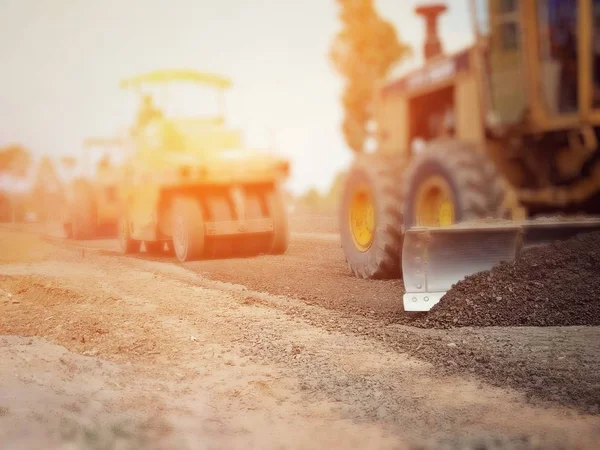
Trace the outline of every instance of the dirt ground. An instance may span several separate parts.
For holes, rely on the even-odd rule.
[[[290,250],[286,256],[179,263],[171,257],[119,256],[111,239],[73,243],[56,236],[0,227],[0,448],[161,448],[222,449],[471,448],[595,448],[600,435],[600,331],[598,327],[421,329],[409,326],[412,319],[401,312],[401,281],[372,282],[349,277],[336,235],[304,227],[294,233]]]

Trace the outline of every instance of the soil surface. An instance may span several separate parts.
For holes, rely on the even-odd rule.
[[[339,221],[338,212],[336,208],[331,208],[325,211],[311,212],[300,212],[293,215],[291,223],[291,230],[296,233],[339,233]]]
[[[516,262],[502,263],[488,271],[477,273],[457,283],[428,314],[412,323],[417,326],[444,328],[470,326],[549,326],[600,325],[600,233],[588,233],[565,241],[526,250]]]
[[[0,381],[0,447],[14,447],[75,448],[109,448],[115,442],[131,444],[131,448],[378,448],[473,449],[594,448],[600,436],[600,331],[598,327],[511,327],[423,329],[405,325],[418,320],[401,312],[402,281],[377,282],[353,279],[347,272],[336,235],[305,231],[293,235],[290,251],[285,256],[178,263],[171,257],[151,258],[143,253],[128,258],[117,254],[114,240],[76,242],[0,228],[0,336]]]

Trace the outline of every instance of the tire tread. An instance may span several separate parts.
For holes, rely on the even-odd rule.
[[[356,161],[349,174],[347,183],[352,183],[353,173],[361,172],[369,181],[373,190],[373,194],[378,204],[378,216],[373,243],[368,252],[368,258],[364,261],[360,261],[352,256],[358,251],[354,246],[347,224],[347,211],[343,202],[340,209],[339,219],[342,232],[342,243],[348,267],[355,277],[365,279],[385,279],[401,277],[401,270],[400,257],[402,246],[402,222],[400,180],[402,172],[403,160],[399,154],[376,154],[374,155],[361,155]],[[345,191],[349,189],[347,184]]]

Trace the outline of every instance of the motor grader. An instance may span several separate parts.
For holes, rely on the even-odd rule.
[[[88,138],[83,143],[83,151],[81,161],[82,172],[70,182],[67,191],[67,204],[63,222],[63,226],[66,236],[78,240],[100,237],[116,237],[119,209],[118,186],[121,175],[118,167],[111,158],[121,148],[122,142],[117,138]],[[97,158],[91,158],[94,153]],[[95,159],[94,164],[91,159]]]
[[[600,0],[488,0],[469,3],[475,39],[473,45],[451,55],[444,52],[437,31],[438,18],[448,9],[444,3],[422,5],[415,10],[426,21],[425,65],[398,78],[385,80],[373,101],[377,146],[375,153],[358,155],[350,169],[341,202],[340,225],[343,250],[352,273],[359,278],[392,278],[402,276],[405,284],[404,309],[408,311],[426,311],[436,304],[453,284],[465,276],[489,268],[500,261],[515,259],[523,248],[598,228],[599,222],[594,216],[600,213],[600,153],[598,146],[600,123]]]
[[[121,188],[122,207],[119,223],[119,243],[123,253],[138,252],[143,244],[148,253],[159,253],[169,247],[180,261],[217,257],[248,256],[260,254],[281,254],[287,251],[289,237],[288,222],[281,186],[289,174],[289,162],[274,155],[245,148],[240,131],[228,128],[224,115],[223,93],[231,86],[231,81],[221,75],[176,69],[155,71],[123,80],[121,86],[125,89],[132,89],[143,98],[142,105],[127,142],[125,173]],[[211,92],[210,98],[197,96],[198,90]],[[200,109],[208,109],[210,114],[198,115]],[[216,115],[212,109],[216,93]]]

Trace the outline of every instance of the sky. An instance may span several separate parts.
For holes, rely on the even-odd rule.
[[[292,174],[287,186],[297,194],[313,187],[325,192],[338,171],[345,169],[352,160],[352,153],[345,144],[340,127],[343,115],[340,100],[343,82],[328,61],[329,45],[340,26],[336,0],[102,0],[0,0],[0,146],[16,143],[24,145],[37,157],[46,153],[54,157],[79,154],[83,138],[90,136],[111,136],[130,125],[132,118],[132,97],[118,88],[120,79],[150,70],[181,67],[224,74],[234,82],[226,98],[228,122],[243,131],[246,143],[253,147],[267,147],[274,143],[276,151],[292,162]],[[424,28],[422,20],[413,14],[414,6],[425,2],[410,0],[375,0],[377,11],[395,25],[399,38],[414,48],[414,56],[400,71],[420,63]],[[471,37],[468,21],[468,0],[448,0],[449,12],[441,19],[440,30],[447,51],[455,51],[469,44]]]

